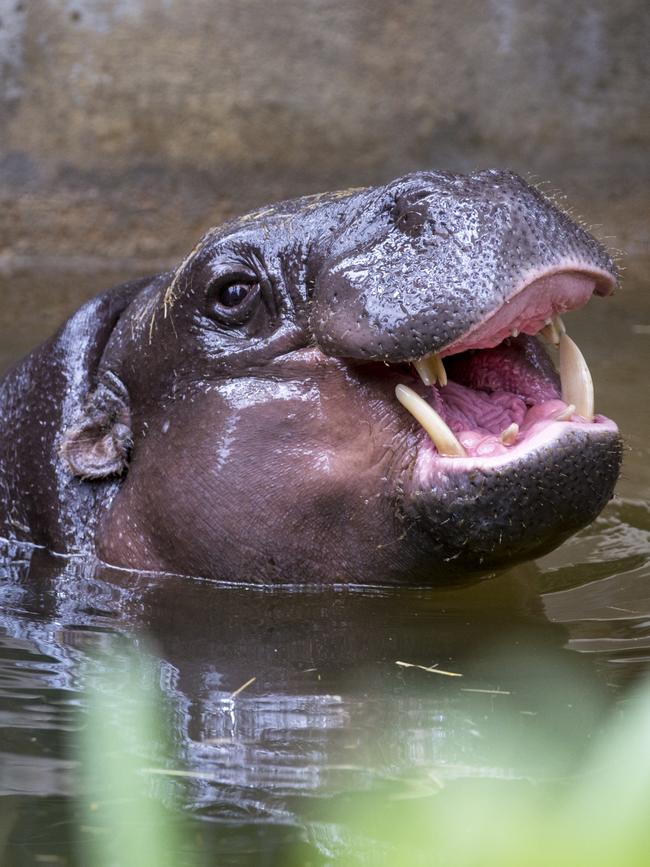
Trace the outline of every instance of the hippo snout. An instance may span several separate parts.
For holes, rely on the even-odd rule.
[[[615,289],[617,270],[603,246],[518,176],[510,172],[487,171],[468,176],[423,172],[391,183],[360,214],[365,230],[357,234],[346,224],[317,276],[311,321],[316,340],[325,353],[339,356],[383,360],[390,362],[412,360],[432,352],[440,352],[477,327],[537,280],[553,274],[568,282],[581,279],[587,284],[568,302],[574,286],[560,287],[553,304],[560,310],[582,306],[594,292],[605,296]]]

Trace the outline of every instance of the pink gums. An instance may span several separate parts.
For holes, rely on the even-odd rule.
[[[513,444],[519,444],[543,423],[551,422],[567,408],[561,399],[557,374],[549,357],[537,339],[524,336],[514,339],[506,340],[502,345],[492,349],[466,352],[459,356],[448,357],[446,365],[450,380],[446,387],[433,387],[430,402],[458,438],[469,456],[489,457],[507,453],[514,445],[506,446],[500,439],[501,433],[514,423],[520,427]]]
[[[498,458],[547,436],[553,436],[558,424],[557,417],[566,411],[567,405],[561,399],[559,378],[555,367],[537,339],[533,338],[553,316],[583,307],[594,294],[609,295],[616,283],[610,274],[597,270],[587,274],[582,266],[567,261],[550,272],[533,274],[494,312],[487,316],[459,340],[442,350],[449,379],[447,387],[432,387],[431,404],[459,439],[469,458]],[[591,422],[574,413],[561,423],[604,426],[616,431],[616,424],[602,416],[596,416]],[[515,422],[519,428],[516,438],[505,445],[499,436]],[[427,460],[434,456],[440,457],[432,443]],[[458,467],[464,459],[448,458]]]
[[[487,317],[459,340],[442,351],[442,355],[456,354],[471,348],[487,348],[497,346],[515,330],[532,335],[538,333],[552,316],[583,307],[596,291],[605,295],[611,288],[598,290],[598,275],[592,275],[569,270],[561,270],[554,273],[544,275],[527,283],[504,302],[498,310]]]

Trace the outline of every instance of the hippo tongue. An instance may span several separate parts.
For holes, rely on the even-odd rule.
[[[433,406],[453,432],[472,430],[480,435],[499,434],[513,424],[522,425],[529,407],[560,398],[560,384],[552,362],[537,339],[524,335],[506,340],[501,346],[492,349],[468,352],[447,358],[448,383],[443,387],[433,388]]]
[[[497,455],[523,440],[540,424],[576,419],[590,424],[593,419],[593,388],[589,371],[579,350],[566,334],[558,331],[556,336],[560,349],[560,377],[538,340],[526,335],[507,339],[497,348],[467,351],[446,359],[446,371],[439,356],[433,365],[428,357],[417,369],[425,384],[431,386],[430,399],[426,401],[407,386],[397,386],[396,397],[428,432],[439,454],[452,457]]]
[[[522,397],[528,406],[559,397],[561,385],[554,364],[538,339],[523,334],[516,338],[507,338],[499,347],[478,351],[472,351],[444,358],[449,380],[475,391],[491,393],[509,392]]]
[[[525,401],[516,395],[506,391],[496,391],[490,394],[478,391],[451,381],[446,387],[439,392],[434,388],[434,407],[454,433],[470,430],[483,434],[499,434],[514,422],[522,426],[527,410]]]

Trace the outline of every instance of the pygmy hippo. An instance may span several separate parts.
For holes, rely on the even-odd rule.
[[[483,573],[545,553],[596,517],[612,494],[620,467],[621,443],[616,424],[594,411],[593,384],[584,358],[559,317],[615,290],[618,272],[602,246],[541,194],[512,172],[488,170],[466,176],[429,171],[410,174],[385,185],[312,196],[273,205],[209,231],[176,270],[109,290],[80,307],[59,332],[9,372],[0,386],[0,535],[67,553],[79,552],[122,567],[261,583],[438,583]],[[559,375],[551,356],[559,348]]]

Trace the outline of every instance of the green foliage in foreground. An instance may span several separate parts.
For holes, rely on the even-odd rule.
[[[650,686],[646,686],[620,709],[575,774],[543,784],[527,780],[466,779],[442,785],[435,794],[407,797],[393,791],[348,796],[342,811],[340,800],[329,818],[343,826],[342,838],[355,842],[334,858],[315,855],[305,861],[304,846],[279,861],[264,861],[295,867],[299,864],[386,865],[393,867],[428,865],[499,867],[588,867],[647,867],[650,860]],[[178,811],[169,808],[171,788],[164,789],[165,776],[151,769],[165,752],[161,718],[149,691],[124,671],[119,678],[111,677],[92,693],[82,753],[87,799],[84,811],[90,825],[81,861],[89,867],[150,867],[221,864],[219,856],[196,848],[196,828],[191,836]],[[183,781],[183,770],[170,771],[171,780]],[[255,859],[241,862],[229,858],[227,863],[257,863]],[[319,839],[313,826],[309,838]]]
[[[633,702],[615,725],[610,726],[576,776],[540,785],[530,781],[496,780],[469,780],[453,782],[432,797],[394,800],[391,808],[376,801],[356,811],[355,822],[365,837],[385,844],[363,863],[357,851],[340,862],[347,865],[365,863],[395,867],[429,865],[504,867],[644,867],[650,864],[650,689],[646,688]]]
[[[82,772],[86,799],[85,822],[80,863],[94,867],[175,867],[184,841],[178,823],[173,822],[161,801],[152,797],[150,781],[145,770],[146,757],[160,755],[164,748],[161,715],[152,690],[138,681],[135,674],[123,671],[99,676],[89,697],[88,718],[81,745]]]

